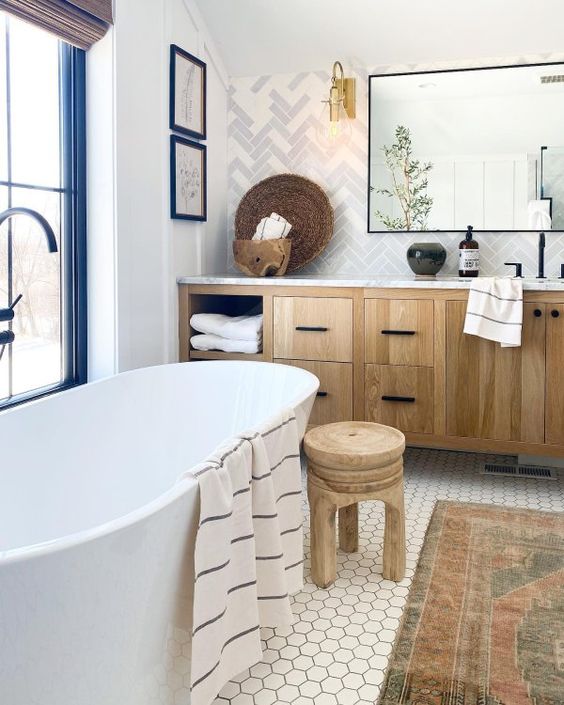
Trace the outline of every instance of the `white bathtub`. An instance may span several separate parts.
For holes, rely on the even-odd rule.
[[[316,377],[298,368],[253,362],[203,362],[149,368],[123,374],[0,413],[0,701],[1,705],[184,705],[189,702],[189,638],[191,623],[192,558],[197,516],[197,488],[192,478],[177,482],[180,475],[205,458],[221,441],[260,424],[288,406],[294,409],[303,435],[318,385]]]

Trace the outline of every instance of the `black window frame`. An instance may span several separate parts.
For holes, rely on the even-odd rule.
[[[25,188],[62,193],[61,226],[61,306],[64,315],[61,320],[61,342],[65,347],[63,358],[62,380],[58,383],[8,397],[0,401],[0,412],[16,405],[53,394],[86,383],[87,379],[87,272],[86,259],[87,241],[86,237],[87,223],[86,197],[87,191],[86,142],[86,56],[84,51],[60,41],[59,45],[60,59],[59,63],[61,134],[60,146],[61,180],[60,188],[49,188],[39,185],[18,183],[12,180],[9,172],[7,180],[0,180],[0,185],[8,187],[9,200],[8,207],[19,205],[11,201],[11,188]],[[8,264],[9,272],[8,293],[11,301],[16,294],[12,286],[11,260],[9,256]],[[8,115],[7,148],[11,152],[9,101],[5,108]],[[12,235],[12,218],[6,222],[9,240]],[[6,70],[9,91],[9,61],[7,61]],[[9,30],[7,30],[7,57],[9,52]]]

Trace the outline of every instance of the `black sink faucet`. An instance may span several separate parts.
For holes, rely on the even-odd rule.
[[[538,279],[544,279],[545,277],[544,271],[545,265],[545,247],[546,241],[544,232],[539,233],[538,248]]]
[[[17,215],[27,215],[37,221],[41,227],[45,235],[49,252],[56,253],[58,249],[55,235],[46,218],[36,211],[25,207],[12,207],[0,213],[0,226],[11,217]],[[9,308],[0,308],[0,322],[11,322],[14,317],[14,309],[16,304],[22,299],[21,293],[12,303]],[[6,345],[13,343],[15,336],[12,330],[10,329],[4,331],[0,331],[0,359],[1,361]]]

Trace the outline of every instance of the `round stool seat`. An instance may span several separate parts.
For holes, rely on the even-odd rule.
[[[384,547],[383,554],[383,574],[386,579],[401,580],[405,574],[405,530],[403,484],[403,452],[405,448],[405,436],[398,430],[381,424],[351,421],[323,425],[308,431],[304,439],[304,449],[308,459],[308,495],[310,507],[311,547],[311,573],[313,582],[320,587],[328,587],[336,578],[335,514],[339,514],[339,545],[346,553],[359,551],[358,503],[367,500],[381,500],[385,505]]]
[[[396,462],[401,460],[405,447],[405,436],[398,430],[381,424],[366,422],[353,422],[334,423],[316,427],[308,431],[304,439],[304,449],[311,464],[313,473],[322,479],[345,481],[345,472],[349,481],[357,482],[372,479],[381,479],[394,471]]]

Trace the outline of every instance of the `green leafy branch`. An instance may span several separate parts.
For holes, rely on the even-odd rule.
[[[413,150],[410,130],[404,126],[398,125],[395,131],[396,142],[389,146],[384,145],[382,149],[387,167],[391,175],[392,185],[390,189],[370,189],[379,194],[398,199],[403,215],[393,218],[376,209],[375,214],[389,230],[423,230],[427,228],[427,219],[433,204],[433,198],[427,194],[428,182],[428,173],[433,169],[433,164],[429,162],[423,162],[412,158]]]

